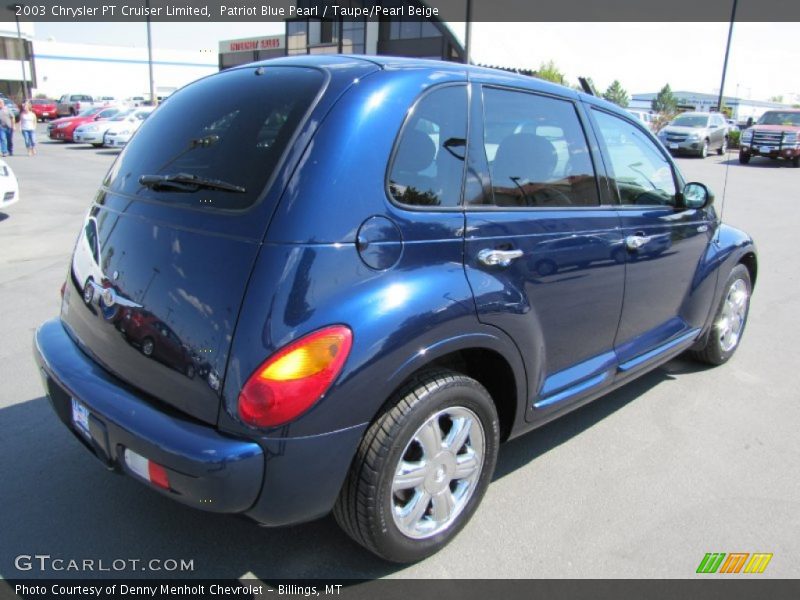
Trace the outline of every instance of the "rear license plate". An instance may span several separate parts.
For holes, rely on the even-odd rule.
[[[89,432],[89,412],[87,407],[74,398],[71,399],[72,409],[72,421],[76,429],[85,436],[90,439],[92,438]]]

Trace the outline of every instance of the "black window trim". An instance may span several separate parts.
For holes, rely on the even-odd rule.
[[[590,206],[560,206],[546,207],[542,206],[510,207],[492,205],[464,205],[464,211],[469,212],[518,212],[593,211],[614,209],[615,206],[605,203],[598,176],[600,172],[597,166],[595,151],[592,147],[587,131],[591,131],[590,124],[586,122],[576,99],[544,91],[510,85],[472,81],[480,87],[480,93],[475,101],[480,103],[480,112],[482,116],[480,127],[481,138],[484,139],[483,128],[485,124],[485,104],[483,96],[483,90],[489,88],[503,91],[518,92],[569,102],[573,107],[579,124],[583,132],[592,165],[599,204]],[[485,155],[485,144],[481,142],[480,147],[484,153],[483,164],[487,166],[487,173],[481,174],[488,179],[491,186],[491,175],[488,171],[488,159]],[[468,153],[472,146],[468,143]],[[462,194],[462,204],[464,199]]]
[[[418,106],[423,100],[436,91],[449,87],[465,87],[467,105],[466,110],[467,119],[466,126],[466,152],[469,153],[469,144],[471,125],[471,113],[470,109],[472,100],[471,87],[466,79],[464,80],[443,82],[427,88],[417,96],[407,111],[402,124],[395,138],[386,168],[384,180],[384,191],[387,199],[391,205],[403,211],[440,213],[451,212],[464,212],[463,198],[468,156],[465,155],[464,165],[459,190],[459,203],[455,206],[424,206],[404,204],[396,200],[390,190],[390,178],[400,143],[409,124]]]
[[[681,204],[680,195],[684,185],[682,176],[671,156],[653,134],[642,125],[624,115],[597,105],[590,105],[588,111],[593,127],[597,133],[598,143],[607,169],[606,176],[609,181],[613,180],[614,184],[610,186],[611,199],[616,203],[612,206],[617,210],[640,210],[645,207],[669,209],[676,212],[686,210]],[[599,124],[594,117],[592,110],[594,110],[619,119],[638,129],[648,137],[656,149],[662,156],[670,167],[675,188],[675,205],[651,204],[634,205],[622,203],[613,170],[607,151],[605,140],[601,137]]]

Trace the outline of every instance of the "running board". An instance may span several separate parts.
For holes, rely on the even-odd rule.
[[[609,378],[609,372],[604,372],[581,382],[562,391],[545,398],[537,402],[533,406],[534,409],[541,409],[570,398],[598,386],[604,382]]]
[[[652,350],[627,361],[618,365],[618,371],[623,373],[636,368],[653,359],[670,351],[681,345],[691,341],[692,343],[697,337],[701,330],[699,329],[693,329],[671,340]]]

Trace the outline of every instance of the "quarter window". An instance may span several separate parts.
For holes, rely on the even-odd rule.
[[[389,177],[389,190],[393,198],[399,203],[411,206],[444,207],[457,207],[460,203],[466,146],[467,128],[467,95],[465,86],[459,85],[440,88],[424,96],[414,108],[402,131],[396,150]]]
[[[484,145],[492,182],[492,196],[489,201],[500,207],[578,207],[600,205],[595,174],[585,135],[572,102],[523,92],[487,88],[483,91],[485,120],[484,133]]]
[[[599,134],[605,146],[610,162],[610,175],[616,186],[621,204],[626,205],[675,205],[676,188],[673,171],[669,162],[653,141],[640,129],[627,121],[604,112],[595,110],[594,115],[599,127]]]

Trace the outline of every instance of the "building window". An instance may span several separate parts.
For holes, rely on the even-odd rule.
[[[308,25],[307,20],[301,20],[287,21],[287,31],[286,36],[287,50],[287,54],[291,55],[298,54],[306,54],[308,45],[307,41],[308,37],[307,32]]]
[[[441,34],[433,22],[416,19],[406,19],[399,18],[390,20],[390,40],[430,38],[440,37]]]
[[[365,36],[366,28],[365,21],[344,21],[342,24],[342,53],[365,54]]]

